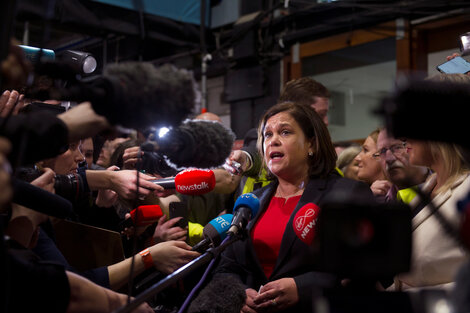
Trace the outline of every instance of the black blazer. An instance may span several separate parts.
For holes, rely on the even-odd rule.
[[[291,215],[283,234],[280,251],[272,274],[269,278],[265,276],[257,256],[250,235],[246,240],[236,242],[230,246],[222,253],[220,262],[214,273],[236,274],[247,287],[258,290],[260,286],[272,281],[288,277],[294,278],[298,290],[299,302],[295,307],[288,309],[293,312],[312,312],[312,296],[315,287],[330,286],[336,279],[331,275],[313,271],[315,265],[314,248],[306,244],[298,238],[293,229],[293,220],[298,210],[308,203],[315,203],[321,208],[327,199],[334,199],[340,197],[345,200],[350,199],[360,199],[364,201],[373,202],[373,196],[369,187],[364,183],[344,178],[332,172],[326,179],[316,178],[311,178],[303,194]],[[277,183],[273,183],[263,188],[253,192],[260,200],[260,209],[258,213],[248,224],[247,229],[249,234],[257,220],[268,207],[277,187]]]

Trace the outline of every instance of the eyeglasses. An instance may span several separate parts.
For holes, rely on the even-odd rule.
[[[391,147],[387,148],[384,147],[377,152],[373,154],[373,157],[377,159],[379,158],[384,159],[385,159],[387,151],[390,150],[391,153],[395,156],[403,154],[406,150],[406,142],[402,142],[401,144],[392,145]]]

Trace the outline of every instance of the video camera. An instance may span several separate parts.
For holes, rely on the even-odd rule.
[[[409,271],[411,255],[411,210],[407,205],[400,203],[374,204],[351,203],[330,202],[322,206],[317,225],[317,243],[319,248],[320,270],[330,272],[353,279],[366,279],[377,280],[384,277],[391,277]]]
[[[68,174],[66,175],[55,175],[54,189],[56,194],[72,202],[72,203],[84,197],[88,192],[86,188],[82,177],[78,174]],[[26,182],[31,182],[43,174],[39,169],[32,167],[18,167],[15,172],[15,177]]]

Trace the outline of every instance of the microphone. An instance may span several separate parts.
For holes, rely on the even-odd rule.
[[[398,85],[397,89],[391,96],[384,99],[382,105],[376,112],[384,116],[387,128],[396,138],[403,137],[425,140],[430,140],[448,142],[459,144],[465,147],[470,147],[468,139],[463,130],[468,123],[468,116],[465,111],[470,100],[470,85],[467,83],[459,83],[447,81],[439,81],[410,79]],[[436,127],[433,125],[442,125],[442,121],[452,120],[452,123],[443,127]],[[442,110],[442,103],[446,103],[448,110]]]
[[[259,209],[260,204],[258,198],[254,194],[250,193],[246,193],[239,196],[235,203],[234,208],[234,216],[228,233],[235,235],[245,228],[248,222],[252,217],[256,215]]]
[[[217,274],[199,294],[192,302],[188,309],[188,313],[223,313],[240,312],[244,305],[246,300],[246,296],[245,287],[237,277],[231,275]]]
[[[185,168],[189,167],[206,168],[212,168],[222,166],[230,155],[235,137],[234,133],[220,123],[214,121],[200,120],[186,120],[178,127],[170,129],[164,136],[155,138],[157,147],[156,151],[163,154],[167,157],[169,164],[173,164],[175,168]]]
[[[215,176],[213,170],[188,169],[179,173],[174,177],[164,178],[150,181],[161,186],[166,189],[176,189],[176,191],[182,194],[189,195],[201,195],[209,192],[213,190],[215,186]]]
[[[127,219],[120,223],[122,229],[126,227],[137,226],[137,227],[144,226],[148,226],[159,220],[159,218],[163,216],[163,213],[159,205],[142,205],[135,209],[130,212],[131,217]],[[137,221],[137,224],[134,223]]]
[[[18,179],[12,176],[11,181],[13,189],[13,193],[12,202],[26,207],[33,210],[44,214],[62,219],[71,216],[73,211],[71,202],[55,194],[51,193],[31,184]]]
[[[213,247],[217,246],[226,238],[228,229],[230,227],[233,216],[232,214],[224,214],[213,219],[204,227],[203,231],[203,235],[204,239],[191,248],[192,250],[200,253],[204,253],[209,247]]]
[[[104,68],[103,75],[80,81],[70,77],[73,72],[63,64],[56,62],[48,62],[39,64],[35,72],[57,78],[65,78],[70,86],[60,89],[51,89],[45,94],[40,94],[41,91],[29,90],[28,96],[38,99],[42,98],[82,102],[91,101],[94,111],[98,114],[106,117],[111,124],[118,124],[130,128],[140,129],[150,126],[156,127],[161,126],[179,125],[191,112],[194,106],[195,91],[192,74],[185,70],[180,70],[168,64],[157,68],[149,62],[124,62],[117,64],[110,64]]]
[[[293,227],[294,231],[298,238],[306,244],[311,245],[314,239],[315,235],[315,229],[320,208],[316,204],[312,203],[307,203],[301,208],[299,210],[296,214],[293,221]]]

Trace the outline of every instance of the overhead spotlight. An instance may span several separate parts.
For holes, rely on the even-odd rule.
[[[60,58],[63,62],[67,63],[78,73],[87,75],[92,73],[96,70],[97,64],[96,60],[90,53],[72,50],[66,50],[60,54]]]

